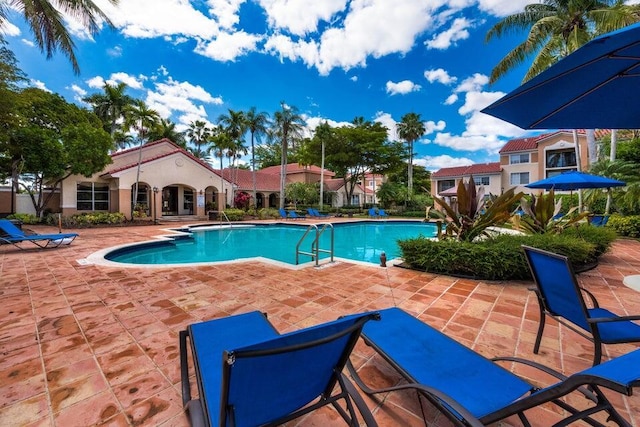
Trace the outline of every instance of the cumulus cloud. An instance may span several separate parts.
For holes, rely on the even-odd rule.
[[[329,21],[336,14],[346,8],[347,0],[341,0],[260,0],[259,3],[264,9],[267,15],[269,25],[277,30],[284,30],[294,35],[302,36],[317,30],[319,21]]]
[[[236,58],[249,52],[256,50],[257,44],[262,38],[261,36],[247,33],[243,31],[239,31],[234,33],[220,33],[215,39],[208,42],[199,42],[194,52],[219,61],[235,61]]]
[[[246,0],[208,0],[207,3],[210,8],[209,14],[215,17],[220,27],[229,30],[239,23],[239,10],[241,5]]]
[[[6,36],[19,36],[21,33],[20,29],[16,26],[10,22],[6,20],[2,20],[1,22],[0,20],[0,33],[4,34]]]
[[[428,135],[438,131],[438,132],[444,130],[446,127],[446,122],[442,120],[437,121],[439,122],[429,121],[428,121],[424,123],[425,127],[425,135]]]
[[[436,35],[430,40],[426,41],[425,44],[428,49],[436,49],[441,50],[448,49],[451,45],[457,41],[467,39],[469,36],[468,28],[472,27],[473,22],[465,18],[456,18],[449,29]]]
[[[475,73],[474,75],[463,80],[460,85],[456,87],[455,92],[465,92],[478,91],[488,84],[489,80],[488,76],[479,73]]]
[[[391,95],[403,94],[402,95],[413,92],[417,92],[421,89],[420,85],[416,84],[409,80],[403,80],[405,81],[397,82],[387,81],[386,86],[386,92]]]
[[[111,57],[121,57],[123,52],[123,50],[121,46],[114,46],[114,47],[107,49],[107,55]]]
[[[444,102],[444,105],[451,105],[458,101],[458,95],[454,94],[449,95]]]
[[[524,9],[526,5],[531,4],[531,0],[479,0],[478,3],[480,9],[492,15],[501,17],[520,12]]]
[[[31,79],[29,80],[30,86],[35,87],[39,89],[43,90],[47,92],[52,93],[52,91],[46,87],[46,84],[39,80]]]
[[[432,156],[425,156],[415,159],[415,164],[422,166],[431,171],[436,171],[440,169],[445,167],[466,166],[470,165],[474,163],[471,159],[464,157],[454,157],[444,154],[446,155]]]
[[[437,82],[446,85],[454,84],[457,80],[457,78],[449,75],[447,71],[441,68],[436,69],[432,69],[424,71],[424,77],[431,83]]]
[[[111,85],[116,85],[121,82],[126,84],[129,88],[136,89],[142,89],[143,85],[142,81],[147,79],[144,77],[135,77],[123,72],[117,72],[112,74],[111,74],[110,78],[106,81]]]
[[[388,141],[395,141],[398,139],[396,126],[397,122],[390,114],[382,111],[378,111],[375,116],[374,119],[375,122],[378,122],[385,126],[388,130],[387,135],[388,133]]]
[[[170,117],[174,112],[179,114],[179,122],[185,124],[191,123],[194,117],[200,120],[206,120],[207,114],[203,105],[195,102],[216,105],[220,105],[223,103],[222,98],[211,96],[205,89],[198,85],[194,85],[188,82],[180,82],[175,80],[169,76],[165,82],[154,82],[155,90],[148,90],[145,102],[151,108],[157,111],[162,117]]]

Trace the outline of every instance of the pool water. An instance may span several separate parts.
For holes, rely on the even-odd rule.
[[[171,240],[145,243],[115,250],[105,256],[109,261],[137,264],[177,264],[228,261],[246,258],[263,257],[290,264],[295,264],[296,246],[309,224],[298,225],[288,224],[270,224],[268,225],[234,226],[230,228],[204,229],[190,228],[191,236],[181,236]],[[364,221],[366,222],[334,224],[334,257],[379,264],[381,252],[385,252],[388,261],[401,255],[397,240],[421,236],[432,237],[436,234],[435,225],[426,223],[404,221],[400,222]],[[315,232],[310,232],[299,249],[310,253],[311,244],[315,236]],[[330,249],[330,233],[328,229],[320,238],[320,249]],[[311,256],[299,255],[299,263],[312,262]],[[320,253],[320,259],[328,258],[329,254]]]

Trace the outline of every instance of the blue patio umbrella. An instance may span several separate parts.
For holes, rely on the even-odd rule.
[[[481,111],[516,125],[523,129],[640,129],[640,22],[594,39],[518,88]]]
[[[614,179],[576,171],[570,171],[545,179],[524,185],[529,188],[540,189],[550,189],[566,191],[571,191],[579,189],[609,188],[623,186],[627,183]]]

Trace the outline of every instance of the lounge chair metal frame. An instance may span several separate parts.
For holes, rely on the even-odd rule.
[[[381,321],[364,326],[362,338],[370,346],[407,380],[407,384],[375,389],[368,387],[350,362],[347,367],[357,385],[368,395],[408,389],[417,390],[456,426],[476,427],[494,423],[516,414],[526,427],[532,426],[523,412],[550,401],[571,414],[554,425],[564,426],[581,419],[591,426],[604,427],[591,415],[604,411],[610,420],[624,427],[631,426],[618,412],[600,389],[602,387],[631,396],[633,387],[640,387],[640,350],[628,354],[569,376],[564,375],[539,363],[515,357],[502,357],[488,359],[450,338],[398,308],[380,310]],[[499,365],[497,361],[518,363],[532,367],[550,375],[559,381],[545,388],[538,388]],[[592,404],[587,409],[578,409],[560,399],[575,391],[581,393]],[[406,349],[396,349],[395,343],[405,343],[420,354],[411,354],[408,359],[402,354]],[[478,384],[494,385],[498,384],[502,387],[498,390],[474,389]],[[421,382],[417,377],[425,379]]]
[[[640,325],[633,323],[634,320],[640,320],[640,315],[619,316],[612,312],[601,307],[593,294],[578,284],[572,265],[566,256],[523,245],[523,249],[536,286],[530,290],[535,292],[539,304],[540,320],[533,353],[538,354],[546,322],[547,315],[594,344],[594,354],[593,365],[600,364],[602,357],[602,344],[611,344],[635,342],[640,342]],[[552,273],[553,283],[546,283],[551,276],[544,277],[548,268],[537,267],[535,258],[544,259],[562,268]],[[584,299],[584,294],[589,298],[589,306]],[[564,288],[562,292],[557,291],[560,285]]]
[[[241,422],[237,423],[236,409],[230,399],[230,389],[233,379],[243,367],[239,362],[248,359],[257,359],[289,354],[317,348],[321,351],[323,345],[333,346],[338,345],[337,340],[346,339],[344,348],[338,347],[342,352],[332,371],[331,377],[324,382],[323,390],[313,399],[305,403],[299,408],[293,411],[287,411],[268,421],[260,420],[261,425],[278,425],[294,419],[327,405],[332,405],[349,425],[354,427],[359,425],[358,411],[368,427],[377,425],[366,404],[353,385],[341,372],[344,367],[365,323],[369,320],[380,318],[376,312],[356,316],[343,326],[335,326],[340,320],[280,336],[262,312],[252,312],[228,317],[190,326],[179,334],[183,405],[189,414],[192,426],[207,426],[218,416],[220,426],[245,425]],[[193,336],[195,327],[195,334],[202,334],[198,329],[210,327],[218,330],[206,334],[208,339],[206,345],[223,348],[220,343],[210,344],[215,340],[213,332],[220,332],[223,336],[230,323],[246,322],[244,327],[264,331],[265,341],[250,342],[256,337],[233,339],[243,341],[244,345],[236,350],[224,349],[221,358],[221,384],[213,387],[218,387],[220,402],[207,402],[204,380],[200,373],[203,364],[208,362],[200,359]],[[190,341],[199,394],[199,399],[192,399],[188,365],[187,342]],[[324,327],[333,332],[320,338],[305,341],[296,340],[295,335]],[[210,412],[219,404],[219,416]],[[273,384],[273,394],[278,396],[277,384]],[[313,372],[314,367],[304,365],[304,370]],[[337,403],[341,400],[345,402],[346,409]],[[252,375],[259,376],[261,372],[252,371]],[[247,390],[246,394],[251,394],[251,390]]]
[[[26,234],[7,219],[0,219],[0,230],[7,234],[0,236],[0,244],[12,244],[17,248],[22,250],[26,249],[19,245],[24,242],[29,242],[41,248],[56,248],[64,244],[68,245],[79,235],[75,233],[45,234]]]

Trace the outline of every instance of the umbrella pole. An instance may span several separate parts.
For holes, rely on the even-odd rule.
[[[581,149],[577,129],[573,129],[573,138],[575,146],[577,171],[580,172],[582,171],[581,156]],[[578,189],[578,211],[579,213],[583,211],[582,189]]]

